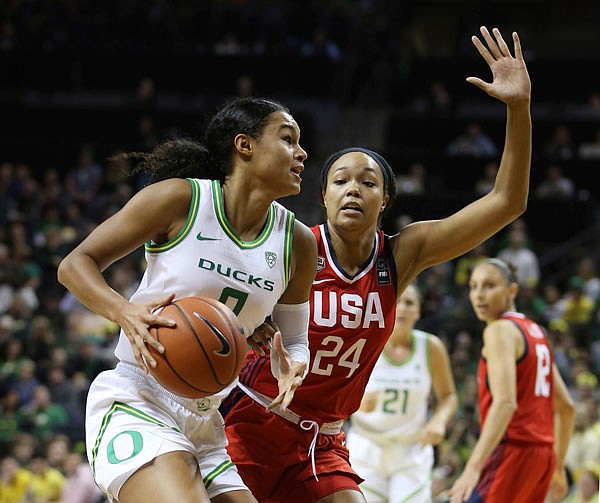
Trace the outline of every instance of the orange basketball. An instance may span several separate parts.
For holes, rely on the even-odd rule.
[[[208,297],[197,296],[178,299],[164,308],[160,314],[176,321],[176,327],[152,327],[151,332],[165,348],[164,353],[160,354],[148,345],[149,350],[157,362],[156,368],[149,367],[151,373],[160,384],[172,393],[189,398],[199,398],[212,395],[224,389],[235,380],[241,370],[247,349],[245,336],[240,323],[233,311],[223,303]]]

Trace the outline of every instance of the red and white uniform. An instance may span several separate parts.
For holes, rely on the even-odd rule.
[[[371,255],[358,272],[350,277],[337,263],[325,223],[312,228],[318,244],[318,270],[311,290],[309,335],[310,355],[309,369],[302,385],[297,389],[288,413],[283,417],[264,411],[264,405],[278,394],[277,380],[272,375],[268,356],[261,356],[253,351],[249,352],[239,380],[244,393],[237,390],[225,400],[222,408],[230,445],[228,450],[242,477],[259,501],[290,501],[289,483],[313,485],[317,474],[319,479],[309,493],[298,493],[297,498],[313,498],[322,497],[341,488],[339,481],[328,489],[321,475],[336,472],[349,474],[353,481],[348,488],[358,488],[354,482],[361,480],[350,468],[340,424],[358,409],[372,370],[394,327],[397,292],[395,263],[387,238],[382,231],[377,231]],[[309,451],[317,426],[321,434],[315,439],[314,454],[315,468],[311,467],[312,458]],[[269,465],[270,478],[276,482],[264,480],[265,465]],[[275,487],[278,476],[282,487],[280,499]]]
[[[525,342],[525,352],[516,363],[517,373],[517,408],[500,443],[484,465],[478,484],[469,501],[470,503],[481,502],[490,503],[512,501],[543,502],[553,473],[555,461],[553,449],[554,435],[554,395],[552,369],[553,359],[551,348],[541,327],[520,313],[509,312],[502,314],[502,319],[508,319],[515,323],[521,332]],[[478,373],[480,424],[483,428],[492,400],[487,379],[487,362],[482,356],[479,362]]]

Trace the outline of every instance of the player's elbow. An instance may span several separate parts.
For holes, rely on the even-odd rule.
[[[57,270],[57,279],[60,284],[68,288],[69,282],[74,270],[74,267],[71,260],[69,255],[62,259],[59,264]]]
[[[572,397],[568,396],[562,399],[555,400],[555,411],[563,417],[575,417],[575,402],[570,398]]]
[[[517,402],[515,398],[507,397],[503,397],[498,399],[494,399],[494,403],[498,408],[511,417],[516,411],[518,406]]]

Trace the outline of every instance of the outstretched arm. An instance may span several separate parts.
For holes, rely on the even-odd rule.
[[[531,86],[518,35],[513,32],[514,57],[498,30],[493,28],[493,37],[484,26],[481,30],[485,44],[476,36],[472,36],[473,43],[490,68],[493,78],[491,84],[476,77],[468,77],[467,81],[483,90],[489,95],[507,104],[507,118],[505,143],[500,165],[493,190],[446,219],[413,223],[392,239],[394,253],[398,263],[409,267],[408,274],[413,277],[425,268],[454,258],[467,252],[496,233],[525,211],[528,198],[531,157],[531,128],[530,105]]]

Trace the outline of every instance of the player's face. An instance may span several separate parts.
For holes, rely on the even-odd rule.
[[[274,112],[268,116],[268,121],[260,137],[254,141],[255,150],[252,157],[256,167],[254,174],[262,179],[270,189],[276,193],[275,198],[300,193],[301,175],[307,154],[300,146],[300,129],[291,115],[283,112]]]
[[[511,308],[514,297],[516,294],[516,284],[509,284],[505,276],[499,268],[490,264],[481,264],[473,270],[469,283],[469,297],[476,315],[480,320],[488,322],[496,319]]]
[[[389,198],[384,194],[384,181],[381,169],[377,163],[369,156],[362,152],[351,152],[342,156],[334,162],[328,172],[326,190],[323,196],[329,222],[344,226],[357,227],[376,226],[380,214],[383,210]]]
[[[403,293],[398,298],[396,306],[396,316],[395,320],[396,326],[400,326],[407,330],[411,330],[420,317],[420,302],[418,293],[415,287],[411,285],[405,289]]]

